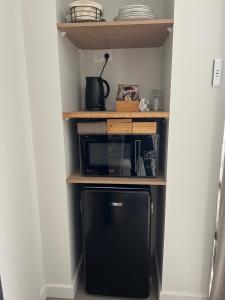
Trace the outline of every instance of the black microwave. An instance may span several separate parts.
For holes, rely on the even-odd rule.
[[[91,176],[102,176],[137,177],[157,177],[158,173],[159,157],[159,134],[149,135],[108,135],[80,135],[80,166],[82,175]]]

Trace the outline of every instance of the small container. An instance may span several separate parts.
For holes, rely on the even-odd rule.
[[[139,110],[139,100],[134,101],[124,100],[126,101],[121,101],[117,99],[116,102],[116,111],[119,112],[138,112]]]
[[[161,111],[162,109],[161,91],[159,90],[153,90],[152,92],[153,96],[153,100],[152,98],[150,107],[152,111]]]
[[[107,122],[107,133],[110,134],[132,134],[132,119],[108,119]]]
[[[141,98],[139,106],[139,110],[142,112],[146,112],[150,111],[150,99],[145,98]]]
[[[107,126],[106,122],[78,122],[77,125],[77,130],[78,134],[106,134],[107,130]]]
[[[132,123],[133,127],[132,133],[135,134],[156,134],[157,132],[157,122],[134,122]]]

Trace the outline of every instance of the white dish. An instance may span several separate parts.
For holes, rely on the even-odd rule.
[[[83,6],[77,6],[76,8],[76,12],[84,11],[91,12],[89,11],[93,12],[91,11],[96,11],[96,8],[95,7]]]
[[[76,11],[76,18],[77,18],[89,17],[87,18],[91,17],[96,18],[96,11],[86,11],[82,10],[80,11]]]
[[[128,19],[126,20],[131,19],[154,19],[157,17],[153,16],[129,16],[131,17],[126,17],[122,18],[123,20]]]
[[[148,11],[152,11],[152,8],[151,7],[145,8],[141,8],[138,7],[134,8],[124,8],[126,9],[123,8],[119,9],[119,12],[123,11],[138,10]]]
[[[126,15],[122,16],[118,16],[118,18],[122,19],[126,18],[135,17],[141,17],[152,18],[156,17],[153,15]]]
[[[120,9],[119,8],[119,12],[128,11],[141,11],[139,10],[144,11],[152,11],[153,9],[149,7],[150,8],[130,8],[122,9],[124,8]]]
[[[150,19],[155,19],[155,16],[129,16],[125,17],[119,17],[118,19],[122,20],[126,19],[137,18],[141,18],[145,19],[143,18]]]
[[[150,17],[142,16],[132,16],[128,17],[120,18],[118,16],[114,18],[114,21],[127,21],[125,20],[129,21],[133,21],[144,20],[152,20],[157,18],[154,16]]]
[[[99,10],[103,11],[103,6],[100,4],[94,1],[75,1],[69,4],[69,8],[76,7],[83,7],[83,9],[93,9],[93,7],[96,8],[101,9]]]
[[[152,7],[148,5],[144,5],[134,4],[135,5],[130,5],[124,6],[120,9],[134,8],[148,8]]]
[[[130,12],[128,13],[123,13],[119,14],[119,16],[130,15],[151,15],[154,13],[150,13],[138,12]]]
[[[77,17],[76,19],[76,22],[83,21],[96,21],[96,17],[90,16],[85,16],[81,17]]]
[[[152,15],[153,14],[153,10],[152,12],[140,11],[131,11],[129,12],[121,12],[118,14],[119,16],[122,15],[130,15],[128,14],[137,15]]]
[[[140,14],[138,15],[143,14],[153,14],[153,10],[152,12],[140,11],[131,11],[129,12],[121,12],[117,15],[131,14]]]

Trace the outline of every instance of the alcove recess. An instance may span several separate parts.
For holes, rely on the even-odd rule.
[[[152,20],[92,23],[63,23],[63,2],[66,6],[66,1],[62,1],[58,7],[58,18],[59,22],[57,25],[59,33],[58,39],[61,82],[62,107],[64,123],[64,135],[66,152],[67,172],[67,187],[69,191],[78,189],[84,184],[104,184],[151,185],[156,213],[155,225],[152,230],[155,242],[153,246],[153,256],[155,260],[157,293],[159,294],[161,287],[163,256],[164,227],[166,184],[167,146],[170,100],[170,91],[173,35],[172,31],[173,25],[173,0],[151,1],[158,19]],[[79,154],[78,137],[76,133],[76,123],[81,120],[105,120],[113,118],[126,118],[137,120],[157,121],[160,133],[160,175],[156,178],[114,178],[84,177],[79,174]],[[103,65],[94,63],[93,59],[96,49],[109,50],[112,58],[105,70],[103,77],[110,83],[111,89],[110,97],[106,102],[107,112],[83,112],[84,104],[85,76],[98,76]],[[149,97],[152,89],[158,89],[162,90],[163,111],[144,113],[139,112],[133,113],[121,113],[115,112],[115,99],[119,83],[140,84],[140,97]],[[114,18],[119,8],[123,6],[125,1],[119,0],[111,2],[102,0],[105,10],[105,18],[110,21]],[[68,193],[73,197],[74,193]],[[144,3],[149,4],[150,0]]]

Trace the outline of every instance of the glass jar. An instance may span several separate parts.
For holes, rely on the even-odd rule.
[[[141,98],[139,104],[139,110],[142,112],[146,112],[150,111],[150,99],[145,98]]]
[[[154,90],[152,90],[153,98],[152,98],[150,107],[152,111],[161,111],[162,109],[161,91],[158,89]]]

